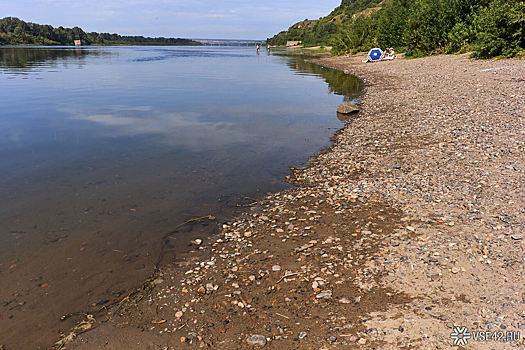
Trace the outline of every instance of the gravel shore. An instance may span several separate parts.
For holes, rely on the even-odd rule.
[[[67,345],[66,349],[179,349],[190,348],[241,349],[261,346],[271,349],[451,349],[457,336],[469,334],[463,341],[466,349],[507,349],[524,347],[525,325],[525,180],[525,60],[473,61],[462,55],[361,64],[365,56],[324,58],[316,62],[364,78],[367,87],[358,108],[362,111],[334,136],[332,148],[312,158],[306,169],[295,169],[289,178],[297,187],[266,197],[235,223],[225,224],[218,240],[205,240],[184,266],[170,268],[109,312],[104,326],[77,336]],[[481,341],[478,331],[491,332],[489,341]]]

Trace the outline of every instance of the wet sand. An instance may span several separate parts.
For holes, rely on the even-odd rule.
[[[247,209],[246,214],[231,225],[224,225],[218,240],[203,243],[197,252],[190,254],[184,263],[166,269],[117,305],[80,327],[97,329],[72,337],[65,349],[181,349],[186,348],[247,349],[256,344],[272,349],[406,348],[447,349],[454,346],[451,334],[457,326],[467,327],[469,331],[499,331],[516,337],[525,331],[525,254],[524,171],[525,65],[523,60],[472,61],[466,56],[443,56],[367,64],[360,63],[364,55],[347,58],[324,58],[316,62],[357,75],[366,81],[366,90],[360,103],[361,113],[334,136],[332,148],[312,158],[306,168],[294,170],[289,179],[297,187],[269,196]],[[469,339],[467,349],[506,349],[518,347],[518,342],[479,342]]]

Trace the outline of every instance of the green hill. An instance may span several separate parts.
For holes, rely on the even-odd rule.
[[[82,45],[202,45],[194,40],[175,38],[152,38],[140,36],[121,36],[117,34],[101,33],[92,32],[87,34],[80,27],[68,28],[61,27],[55,28],[49,25],[42,25],[23,21],[14,17],[7,17],[0,20],[0,45],[74,45],[74,40],[81,40]]]
[[[475,57],[485,58],[499,56],[513,57],[525,49],[525,2],[520,0],[343,0],[341,5],[324,18],[299,22],[288,29],[267,40],[272,45],[285,45],[287,41],[302,41],[304,46],[332,46],[333,53],[338,54],[368,50],[373,47],[393,47],[398,51],[406,51],[414,56],[420,56],[436,53],[455,53],[472,51]]]

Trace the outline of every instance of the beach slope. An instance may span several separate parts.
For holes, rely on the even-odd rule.
[[[247,349],[257,346],[273,349],[405,348],[430,349],[450,349],[466,331],[472,336],[463,345],[469,349],[507,349],[518,346],[518,332],[525,336],[525,208],[523,200],[525,196],[525,60],[473,61],[465,55],[432,57],[364,64],[360,55],[348,58],[337,57],[318,59],[317,63],[362,77],[367,85],[357,114],[333,138],[333,147],[313,157],[305,169],[294,169],[289,178],[296,187],[270,196],[248,208],[245,217],[225,226],[218,240],[205,240],[198,251],[189,255],[186,265],[167,269],[137,293],[96,320],[104,325],[74,338],[66,349],[182,349],[186,348]],[[474,340],[475,331],[499,332],[510,342]]]

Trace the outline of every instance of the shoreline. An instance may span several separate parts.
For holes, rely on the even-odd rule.
[[[444,349],[454,346],[450,335],[457,325],[473,330],[525,333],[524,234],[523,188],[525,119],[524,60],[470,61],[464,56],[442,56],[364,64],[360,55],[350,57],[318,58],[314,62],[364,78],[366,86],[359,104],[361,113],[336,134],[330,150],[314,156],[305,169],[295,169],[290,178],[296,187],[268,196],[235,224],[224,226],[220,238],[187,261],[187,267],[167,269],[142,292],[110,311],[104,326],[75,337],[64,349],[145,348],[174,349],[196,347],[219,349],[249,348],[258,343],[268,348],[294,349],[369,348],[395,349],[405,347]],[[509,348],[509,343],[470,341],[467,348]]]

